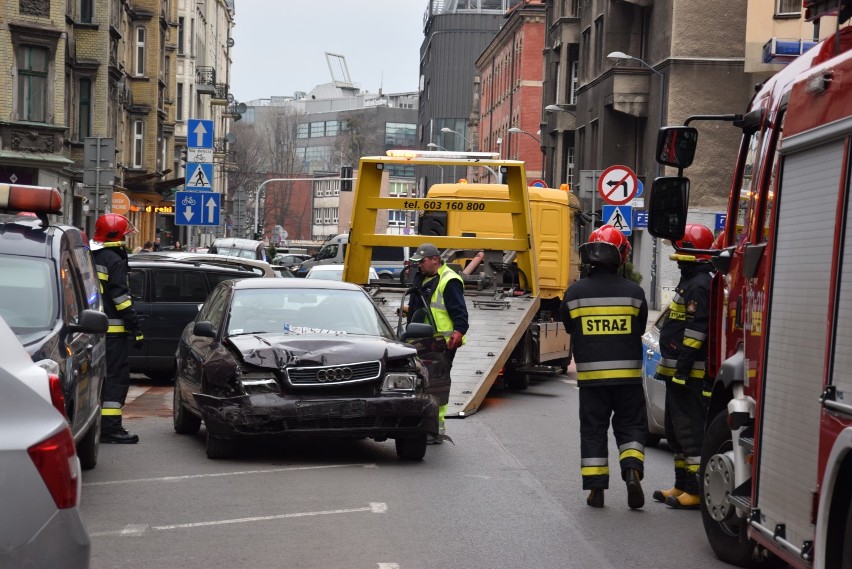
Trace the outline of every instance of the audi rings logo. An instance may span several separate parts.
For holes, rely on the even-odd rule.
[[[330,369],[323,369],[318,371],[316,375],[317,381],[322,383],[342,381],[351,379],[353,375],[351,368],[332,368]]]

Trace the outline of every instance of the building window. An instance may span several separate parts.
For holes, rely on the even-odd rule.
[[[135,76],[145,76],[145,47],[146,31],[144,27],[137,27],[135,31],[136,44],[135,51]]]
[[[78,141],[91,136],[92,108],[92,80],[88,78],[79,79],[78,88]]]
[[[132,161],[132,168],[142,168],[143,164],[144,134],[144,122],[141,120],[137,120],[133,122]]]
[[[322,137],[325,135],[324,130],[325,122],[314,122],[310,124],[310,137],[313,138]]]
[[[336,121],[326,121],[325,126],[326,136],[336,136],[339,131],[339,125],[340,125],[339,121],[335,120]]]
[[[591,68],[591,63],[590,48],[589,50],[591,35],[590,28],[586,28],[582,33],[582,38],[580,47],[581,51],[580,61],[582,62],[583,74],[583,80],[589,80],[588,73]]]
[[[575,151],[574,147],[570,146],[568,147],[566,167],[565,179],[572,189],[574,186],[574,177],[575,155]]]
[[[176,121],[184,121],[184,84],[180,82],[176,84]]]
[[[404,227],[408,224],[407,212],[398,210],[388,210],[388,227]]]
[[[189,39],[190,43],[190,53],[191,57],[195,57],[196,48],[195,45],[195,20],[191,18],[190,25],[190,35]]]
[[[315,214],[314,223],[318,225],[322,223],[322,208],[318,208],[314,210]]]
[[[601,16],[595,20],[594,40],[595,44],[594,49],[594,71],[596,77],[600,74],[604,59],[603,50],[604,37],[603,26],[603,16]]]
[[[576,100],[577,90],[579,86],[579,61],[574,60],[572,63],[570,69],[571,74],[569,83],[570,87],[568,102],[569,105],[576,105]]]
[[[94,20],[94,0],[80,0],[80,22],[85,23],[92,23]]]
[[[416,144],[417,124],[393,123],[386,123],[385,132],[385,145],[389,148],[413,148]]]
[[[308,138],[308,131],[309,125],[306,123],[302,123],[297,126],[297,139],[303,139]]]
[[[338,223],[339,219],[339,208],[330,208],[331,216],[331,223],[336,225]]]
[[[792,16],[800,16],[802,4],[801,0],[776,0],[776,4],[775,15]]]
[[[184,49],[185,41],[185,17],[178,17],[178,44],[177,48],[179,56],[185,53]]]
[[[47,48],[28,45],[21,45],[17,52],[19,114],[20,120],[36,122],[45,122],[47,113],[47,86],[49,53]]]

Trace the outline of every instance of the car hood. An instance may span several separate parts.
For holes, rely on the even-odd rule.
[[[297,336],[282,333],[254,334],[228,338],[226,343],[246,363],[260,367],[279,369],[292,365],[307,366],[325,366],[415,356],[417,351],[414,347],[389,339],[371,336],[337,335],[329,337],[322,335]]]

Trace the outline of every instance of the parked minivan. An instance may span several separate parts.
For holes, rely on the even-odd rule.
[[[381,279],[393,279],[398,277],[402,271],[405,261],[409,259],[410,252],[409,247],[402,247],[378,246],[373,248],[371,265]],[[329,239],[315,255],[301,263],[295,271],[296,277],[305,277],[310,268],[316,265],[335,264],[344,264],[349,235],[341,234]]]
[[[261,241],[239,238],[219,238],[214,241],[207,252],[211,254],[216,254],[237,257],[260,260],[268,262],[266,247]]]

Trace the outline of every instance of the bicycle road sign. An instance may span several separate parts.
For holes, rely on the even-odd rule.
[[[220,206],[221,194],[208,192],[197,192],[182,191],[176,192],[175,209],[175,225],[218,226],[220,222]]]
[[[614,205],[623,205],[628,203],[636,196],[638,189],[638,179],[635,173],[629,168],[622,165],[611,166],[603,171],[598,181],[598,191],[605,202]]]

